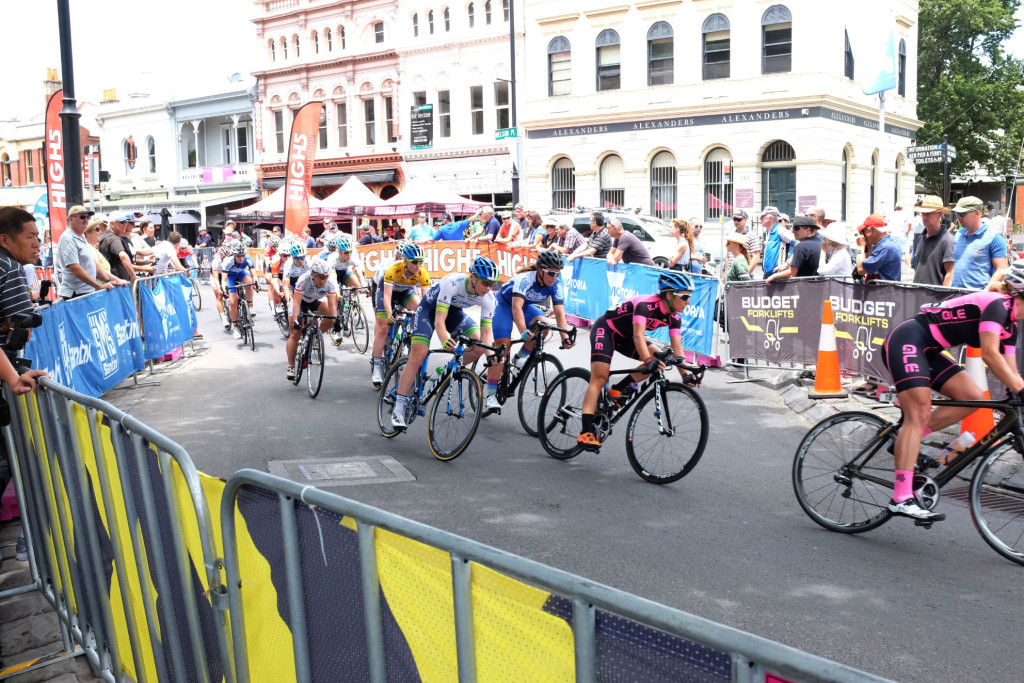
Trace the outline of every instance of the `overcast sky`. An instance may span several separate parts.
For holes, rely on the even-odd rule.
[[[104,89],[115,88],[122,99],[130,92],[147,92],[164,99],[187,97],[197,92],[207,92],[210,85],[222,84],[227,90],[229,76],[236,71],[244,76],[261,62],[260,46],[251,19],[258,11],[252,0],[178,0],[171,2],[128,0],[72,0],[71,11],[76,97],[81,101],[99,102]],[[43,110],[43,82],[48,67],[61,68],[55,1],[37,0],[33,2],[5,2],[5,65],[0,71],[0,119],[17,116],[24,121]],[[1006,46],[1015,56],[1024,58],[1024,29],[1018,29]],[[1017,14],[1018,22],[1024,24],[1024,8]]]

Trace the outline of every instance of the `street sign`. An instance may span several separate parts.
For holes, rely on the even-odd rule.
[[[943,156],[944,150],[948,155],[948,160],[952,160],[957,158],[956,149],[953,145],[946,145],[945,151],[942,144],[936,144],[923,146],[909,147],[905,150],[908,160],[916,164],[929,163],[943,163],[944,159]]]
[[[502,139],[519,137],[517,128],[507,128],[505,129],[500,129],[496,130],[495,137],[496,140],[502,140]]]
[[[433,104],[412,106],[410,120],[411,124],[410,137],[410,145],[411,149],[428,149],[432,148],[433,127]]]

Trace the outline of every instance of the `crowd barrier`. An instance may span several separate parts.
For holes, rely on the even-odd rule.
[[[146,360],[154,360],[162,357],[191,340],[199,327],[192,301],[192,281],[180,272],[137,279],[133,286],[133,295],[141,319],[144,356]]]
[[[285,681],[528,680],[763,681],[768,680],[872,682],[882,678],[631,595],[473,541],[317,489],[252,470],[241,470],[225,482],[199,473],[182,447],[112,406],[43,379],[36,393],[13,398],[13,422],[4,428],[22,508],[33,582],[57,611],[66,653],[84,652],[96,673],[111,683],[125,675],[136,681]]]

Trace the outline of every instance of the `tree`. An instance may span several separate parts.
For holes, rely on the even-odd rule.
[[[951,163],[951,175],[964,175],[980,170],[987,175],[999,177],[1014,173],[1024,133],[1024,62],[1006,54],[1001,46],[1017,27],[1014,16],[1022,0],[923,0],[919,12],[918,95],[917,114],[926,123],[917,133],[917,145],[940,143],[945,133],[959,155]],[[919,182],[938,194],[942,184],[942,164],[918,165]]]

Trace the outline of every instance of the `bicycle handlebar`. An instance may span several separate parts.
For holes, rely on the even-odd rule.
[[[535,332],[539,329],[554,331],[564,333],[572,343],[575,343],[578,328],[574,326],[569,329],[561,328],[555,325],[545,322],[542,320],[536,320],[528,326],[529,331]]]

